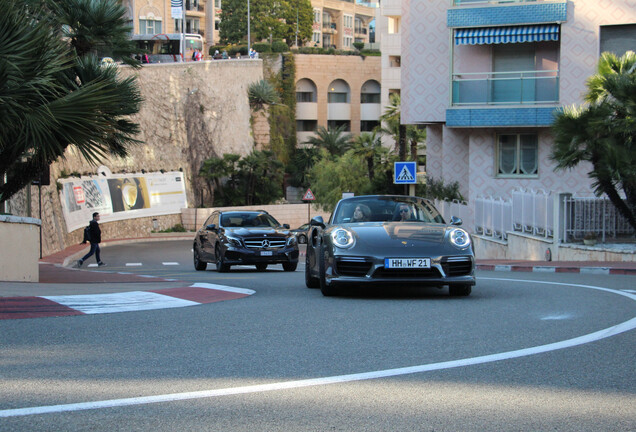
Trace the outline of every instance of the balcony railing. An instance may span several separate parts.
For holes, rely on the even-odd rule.
[[[336,30],[337,28],[337,27],[336,23],[327,22],[323,22],[322,27],[326,30]]]
[[[559,99],[559,70],[544,70],[540,71],[495,72],[473,73],[457,73],[452,76],[452,105],[474,105],[523,104],[557,103]]]

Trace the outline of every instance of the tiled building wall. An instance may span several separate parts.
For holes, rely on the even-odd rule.
[[[592,192],[590,179],[586,176],[591,166],[582,163],[574,170],[554,172],[554,164],[550,159],[553,139],[549,127],[529,128],[504,126],[514,121],[521,121],[532,115],[546,126],[550,124],[552,113],[551,107],[525,108],[520,107],[472,110],[452,110],[446,118],[449,101],[451,33],[447,26],[447,12],[451,2],[427,2],[404,0],[402,4],[403,35],[402,74],[402,118],[406,124],[427,123],[427,174],[448,181],[459,181],[462,193],[471,201],[478,195],[491,195],[509,198],[513,189],[520,187],[588,195]],[[560,73],[560,105],[580,104],[586,89],[585,80],[595,72],[599,56],[599,25],[636,23],[636,5],[633,1],[587,0],[567,1],[567,20],[561,24],[559,69]],[[501,132],[518,133],[529,131],[539,134],[539,175],[535,178],[504,179],[495,177],[495,150],[496,134]],[[453,120],[453,116],[474,115],[486,116],[484,121],[492,121],[496,127],[452,129],[447,127]],[[507,13],[523,11],[518,6],[496,8]],[[454,66],[469,67],[469,59],[458,59]],[[522,17],[510,15],[507,19],[519,21]],[[560,8],[559,3],[553,3],[555,7]]]

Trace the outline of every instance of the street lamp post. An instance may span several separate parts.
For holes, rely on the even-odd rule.
[[[251,43],[250,24],[250,0],[247,0],[247,29],[248,55],[248,57],[251,51]]]
[[[295,45],[297,49],[298,47],[298,29],[299,11],[299,0],[297,0],[297,7],[296,32]]]

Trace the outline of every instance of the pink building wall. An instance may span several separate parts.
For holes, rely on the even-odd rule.
[[[591,182],[587,175],[591,167],[587,164],[581,164],[574,170],[555,172],[550,156],[553,140],[549,128],[446,128],[445,114],[450,102],[451,61],[450,56],[451,33],[446,25],[446,14],[451,1],[430,1],[402,0],[402,119],[405,124],[427,124],[427,172],[431,177],[449,182],[459,181],[462,194],[471,202],[477,195],[488,195],[509,198],[513,190],[519,187],[585,195],[592,194]],[[599,25],[636,23],[636,2],[628,0],[577,0],[568,2],[568,20],[561,24],[560,49],[553,50],[547,43],[536,53],[540,69],[560,69],[560,106],[581,104],[587,78],[595,72],[599,56]],[[504,179],[495,177],[495,142],[497,133],[519,133],[529,131],[537,133],[539,138],[539,173],[537,178]],[[469,50],[455,46],[455,71],[468,72],[489,71],[491,67],[488,53],[491,47],[473,47]]]

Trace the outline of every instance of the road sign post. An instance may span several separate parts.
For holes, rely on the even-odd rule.
[[[417,169],[416,162],[409,162],[404,161],[400,162],[394,162],[394,184],[399,184],[410,185],[409,190],[409,195],[414,196],[415,194],[415,185],[417,182]]]
[[[303,194],[302,200],[308,202],[308,223],[310,223],[311,219],[310,213],[311,205],[311,201],[315,201],[315,197],[310,188],[308,188],[304,195]]]

